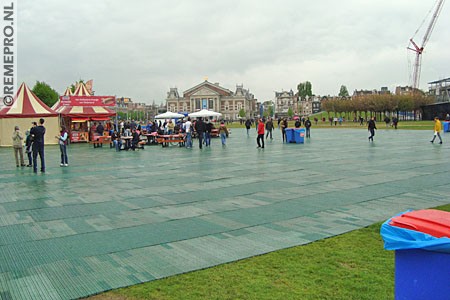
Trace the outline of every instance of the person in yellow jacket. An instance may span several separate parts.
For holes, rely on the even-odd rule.
[[[439,137],[440,143],[441,145],[442,143],[442,139],[440,135],[440,131],[442,130],[442,125],[438,117],[435,117],[434,120],[435,123],[434,128],[434,134],[433,139],[429,142],[433,143],[437,135]]]

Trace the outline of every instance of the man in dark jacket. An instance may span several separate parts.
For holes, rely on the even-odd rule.
[[[39,153],[39,155],[41,163],[41,172],[45,172],[44,146],[44,137],[46,130],[44,126],[43,127],[44,121],[45,120],[41,118],[39,121],[39,125],[31,129],[30,134],[33,138],[32,150],[33,154],[33,170],[36,174],[37,172],[37,157]]]
[[[269,117],[267,123],[266,121],[265,128],[267,133],[266,134],[266,141],[269,135],[270,135],[270,139],[272,140],[273,139],[272,136],[272,131],[274,128],[274,126],[273,121],[271,117]]]
[[[375,134],[375,129],[377,129],[376,126],[375,121],[373,116],[369,121],[368,124],[368,130],[370,133],[370,135],[368,139],[373,142],[373,138]]]
[[[101,124],[103,123],[99,123],[99,124],[96,129],[96,132],[99,134],[97,135],[103,136],[104,128],[105,127]]]
[[[214,126],[211,121],[207,121],[205,125],[205,145],[206,147],[210,146],[211,142],[211,133],[213,128],[214,130]]]
[[[250,119],[247,119],[245,123],[245,125],[247,132],[247,136],[249,136],[249,133],[252,123]]]
[[[310,120],[308,116],[304,123],[306,130],[306,138],[310,138],[310,131],[311,125],[312,125]]]
[[[199,148],[202,149],[203,140],[203,136],[206,129],[205,124],[202,119],[203,118],[198,118],[198,119],[195,124],[195,128],[199,142]]]

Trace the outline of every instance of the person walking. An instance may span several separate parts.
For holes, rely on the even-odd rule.
[[[395,129],[397,129],[398,123],[398,118],[397,117],[393,117],[392,122],[392,127],[393,125]]]
[[[205,129],[206,131],[205,124],[200,116],[196,122],[195,124],[195,128],[199,142],[199,149],[202,149],[204,135]]]
[[[12,135],[13,144],[14,156],[15,154],[16,167],[23,166],[21,167],[25,166],[24,162],[23,151],[23,141],[24,137],[18,126],[15,126],[15,129]],[[20,165],[19,162],[19,155],[20,157]]]
[[[288,128],[288,122],[286,118],[284,118],[280,124],[281,126],[282,137],[283,143],[287,142],[286,131],[287,126]]]
[[[61,161],[60,166],[63,167],[67,167],[68,165],[67,147],[68,137],[68,133],[64,125],[62,125],[61,128],[60,134],[59,136],[55,136],[59,141],[60,150],[61,154]]]
[[[219,129],[219,134],[221,138],[221,141],[223,146],[226,146],[226,140],[229,134],[229,132],[225,124],[224,125],[224,121],[221,121],[221,123]]]
[[[370,133],[370,135],[368,139],[373,142],[373,138],[375,134],[375,130],[377,129],[375,122],[374,117],[371,117],[371,118],[368,123],[368,130]]]
[[[249,137],[249,133],[252,123],[250,119],[247,119],[245,123],[245,126],[247,130],[247,137]]]
[[[27,167],[32,167],[32,140],[29,129],[28,131],[27,129],[26,133],[25,144],[25,151],[27,154],[28,159],[28,163]]]
[[[35,127],[32,128],[30,132],[33,138],[33,144],[32,148],[33,154],[33,172],[37,174],[37,157],[39,154],[41,165],[41,172],[43,173],[45,172],[45,168],[44,145],[44,137],[46,130],[44,126],[43,125],[45,121],[42,117],[39,121],[39,125]]]
[[[304,123],[306,130],[306,138],[310,138],[310,131],[311,125],[312,125],[310,120],[308,116]]]
[[[440,131],[442,130],[442,125],[438,117],[435,117],[434,120],[435,124],[434,125],[434,134],[433,139],[429,142],[433,143],[437,135],[439,137],[440,143],[438,144],[442,144],[442,139],[440,135]]]
[[[265,125],[262,118],[260,118],[258,123],[257,132],[258,136],[257,137],[257,141],[258,147],[256,148],[264,148],[264,135]]]
[[[214,130],[214,126],[210,120],[207,120],[206,124],[205,125],[205,145],[206,147],[210,147],[211,141],[211,133],[213,128]]]
[[[184,128],[186,135],[186,142],[185,147],[188,148],[192,148],[192,123],[190,118],[189,116],[187,120],[184,124]]]
[[[271,117],[269,117],[267,122],[266,123],[265,128],[267,132],[266,135],[266,141],[269,135],[270,135],[270,139],[272,140],[273,139],[272,134],[272,130],[273,132],[274,126],[273,121]]]

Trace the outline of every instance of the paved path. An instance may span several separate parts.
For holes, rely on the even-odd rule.
[[[59,168],[59,148],[46,146],[47,174],[33,174],[30,168],[16,169],[12,149],[0,148],[0,299],[70,299],[240,259],[292,246],[304,244],[366,226],[408,209],[426,208],[449,203],[450,185],[450,135],[444,134],[444,145],[430,144],[431,131],[378,130],[374,143],[368,143],[366,130],[332,128],[312,130],[312,139],[303,144],[282,144],[278,130],[273,141],[266,142],[265,150],[256,149],[256,134],[253,128],[248,139],[244,130],[234,129],[226,148],[222,148],[218,139],[213,140],[211,149],[187,149],[175,147],[164,148],[153,146],[137,152],[117,152],[107,147],[95,149],[85,144],[71,145],[69,151],[70,168]]]

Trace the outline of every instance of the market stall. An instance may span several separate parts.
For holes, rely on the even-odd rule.
[[[70,138],[71,142],[87,142],[93,139],[92,138],[89,132],[93,124],[100,122],[104,123],[110,120],[111,117],[116,115],[115,111],[111,109],[115,104],[115,97],[111,96],[75,96],[60,96],[60,107],[55,111],[61,115],[62,122],[69,130]]]

